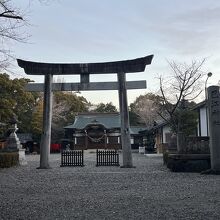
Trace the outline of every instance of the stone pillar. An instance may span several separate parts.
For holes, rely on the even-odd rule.
[[[131,168],[133,167],[132,158],[131,146],[130,137],[129,115],[127,101],[126,79],[126,77],[125,72],[124,74],[123,72],[117,74],[118,78],[118,82],[119,88],[118,87],[119,97],[120,116],[121,118],[121,140],[122,144],[123,162],[123,166],[121,167],[127,168]]]
[[[43,132],[41,137],[40,152],[40,165],[39,169],[46,169],[50,168],[49,163],[50,148],[51,138],[51,132],[52,112],[52,89],[53,75],[49,74],[47,74],[46,76],[45,74],[44,93],[44,102],[43,121]]]
[[[209,116],[208,114],[209,124],[210,146],[211,165],[211,169],[215,172],[220,172],[220,125],[220,100],[219,87],[217,86],[210,86],[208,89],[208,110]]]

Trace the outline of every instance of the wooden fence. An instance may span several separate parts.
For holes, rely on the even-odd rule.
[[[63,150],[61,153],[61,167],[66,166],[84,166],[84,151],[82,150]]]
[[[119,154],[117,150],[97,150],[96,153],[97,160],[96,161],[96,166],[120,166],[119,161]]]

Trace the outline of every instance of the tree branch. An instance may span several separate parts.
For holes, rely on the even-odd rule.
[[[7,14],[5,14],[11,11],[9,11],[7,12],[1,13],[0,16],[1,17],[13,19],[23,20],[24,19],[20,16]]]
[[[15,12],[15,11],[8,9],[8,8],[5,4],[5,2],[0,2],[0,6],[2,6],[2,7],[5,11],[1,13],[0,12],[0,17],[2,17],[12,19],[22,20],[24,19],[20,16],[14,14]]]

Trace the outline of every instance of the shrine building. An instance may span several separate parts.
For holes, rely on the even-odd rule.
[[[121,128],[120,113],[79,113],[75,118],[74,124],[64,127],[65,131],[65,135],[68,141],[65,144],[69,143],[69,147],[74,150],[91,149],[121,149]],[[143,130],[143,127],[131,127],[130,129],[132,148],[136,148],[143,143],[143,135],[140,134],[139,131]]]

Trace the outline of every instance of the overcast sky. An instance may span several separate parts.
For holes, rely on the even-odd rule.
[[[204,67],[204,71],[212,72],[213,76],[208,80],[208,85],[215,85],[220,79],[220,0],[214,0],[101,0],[50,0],[45,5],[36,0],[21,0],[19,1],[14,1],[16,6],[20,7],[24,12],[29,25],[25,26],[25,30],[30,36],[27,43],[14,43],[10,46],[17,58],[35,61],[46,62],[59,62],[66,63],[114,61],[142,57],[147,55],[154,54],[152,65],[146,67],[146,71],[142,73],[137,73],[127,74],[127,80],[147,80],[148,89],[144,90],[128,91],[128,98],[130,103],[139,95],[148,92],[155,92],[159,89],[158,75],[171,73],[167,60],[179,62],[189,62],[193,60],[200,60],[207,58]],[[86,97],[88,101],[95,103],[112,101],[116,105],[118,105],[118,95],[116,91],[103,92],[103,91],[95,92],[82,92],[81,94]],[[116,80],[116,74],[112,75],[98,75],[90,77],[92,81],[112,81]],[[39,81],[44,81],[39,77],[33,77],[25,75],[21,69],[14,65],[14,71],[20,75]],[[64,77],[64,80],[74,82],[79,81],[79,77]]]

